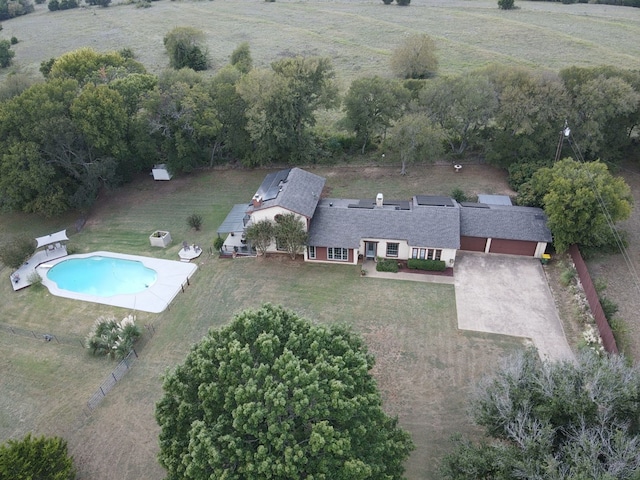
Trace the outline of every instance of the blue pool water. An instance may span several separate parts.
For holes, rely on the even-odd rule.
[[[122,294],[134,294],[145,290],[156,281],[158,275],[155,271],[144,266],[141,262],[116,258],[99,256],[64,260],[51,268],[46,274],[48,279],[56,283],[58,288],[74,292],[106,297]]]

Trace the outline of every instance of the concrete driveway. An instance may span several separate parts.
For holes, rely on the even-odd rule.
[[[539,260],[531,258],[508,255],[482,254],[464,252],[458,254],[455,267],[455,290],[459,329],[502,334],[530,339],[537,348],[541,357],[551,360],[573,360],[574,356],[567,342],[546,278]]]

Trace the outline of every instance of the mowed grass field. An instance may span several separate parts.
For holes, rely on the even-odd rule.
[[[414,0],[408,8],[382,4],[381,0],[305,1],[279,0],[273,3],[256,0],[223,0],[190,2],[162,0],[153,3],[151,8],[138,8],[116,1],[108,8],[82,8],[50,13],[45,5],[37,5],[35,13],[3,22],[2,38],[18,37],[19,43],[11,48],[16,52],[13,69],[39,77],[39,63],[80,47],[90,47],[102,51],[131,47],[141,62],[152,72],[158,73],[169,65],[163,44],[163,36],[175,26],[192,26],[204,32],[214,71],[227,63],[232,51],[243,41],[249,42],[255,66],[268,66],[273,60],[292,55],[332,57],[340,85],[345,91],[352,79],[373,75],[390,76],[389,61],[392,51],[408,34],[427,33],[436,41],[442,74],[459,73],[491,63],[547,68],[555,71],[572,65],[589,66],[605,64],[634,69],[640,68],[640,9],[599,5],[549,3],[516,0],[516,10],[500,11],[495,0]]]
[[[373,372],[382,392],[386,411],[399,417],[403,426],[411,432],[417,447],[407,464],[409,479],[435,479],[438,460],[447,450],[449,436],[456,431],[475,432],[465,413],[467,394],[482,374],[491,370],[501,358],[522,345],[518,339],[459,331],[456,327],[455,293],[453,286],[360,277],[357,266],[311,265],[283,258],[222,260],[205,252],[190,286],[162,314],[137,313],[138,323],[155,325],[156,334],[147,340],[134,367],[89,417],[82,412],[87,400],[116,363],[91,357],[83,349],[0,332],[0,440],[20,437],[28,432],[66,437],[83,479],[163,479],[164,472],[156,460],[158,450],[154,406],[162,394],[161,383],[162,373],[183,360],[192,345],[211,328],[226,324],[236,312],[268,302],[284,305],[316,323],[346,322],[362,334],[378,360]],[[36,235],[58,228],[70,227],[70,245],[82,252],[101,249],[175,259],[182,239],[210,246],[217,227],[234,203],[248,201],[268,170],[214,170],[167,182],[154,182],[146,176],[123,188],[103,195],[100,206],[88,215],[86,227],[79,233],[73,233],[74,215],[56,222],[23,215],[0,215],[0,229],[3,237],[20,230]],[[487,166],[467,166],[463,174],[455,174],[450,166],[413,167],[408,177],[400,177],[397,167],[319,168],[312,170],[327,178],[327,190],[333,195],[371,198],[380,190],[389,198],[406,198],[415,193],[447,194],[458,185],[470,193],[510,193],[503,174]],[[6,268],[0,271],[1,323],[71,337],[83,338],[98,315],[125,316],[126,310],[51,296],[46,289],[30,288],[13,293]],[[148,233],[158,228],[170,230],[175,243],[165,250],[148,247]],[[202,232],[188,231],[185,218],[196,211],[205,217]]]

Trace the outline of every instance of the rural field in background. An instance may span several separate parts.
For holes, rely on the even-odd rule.
[[[116,1],[108,8],[81,8],[50,13],[45,5],[37,5],[35,13],[3,22],[2,38],[18,37],[19,43],[13,46],[15,68],[40,78],[40,62],[81,47],[91,47],[99,51],[117,50],[126,47],[132,48],[138,58],[152,73],[158,73],[169,66],[163,43],[163,35],[176,26],[192,26],[203,31],[213,64],[212,72],[228,63],[231,52],[243,41],[249,42],[255,66],[268,66],[272,61],[290,55],[327,56],[332,58],[341,87],[345,90],[353,79],[373,75],[390,76],[389,61],[392,50],[409,34],[428,33],[437,43],[441,74],[461,73],[491,63],[540,67],[556,71],[569,66],[591,66],[605,64],[634,69],[640,68],[640,9],[601,5],[549,3],[516,0],[517,10],[500,11],[495,0],[413,0],[410,6],[384,5],[381,0],[353,1],[299,1],[281,0],[271,3],[260,0],[157,1],[149,8],[139,8]]]
[[[210,329],[227,323],[235,312],[268,301],[281,304],[316,322],[346,321],[364,335],[378,361],[375,371],[389,413],[398,414],[402,425],[410,431],[418,447],[407,464],[410,480],[435,479],[436,461],[446,451],[449,435],[456,431],[475,432],[464,411],[467,393],[480,376],[521,343],[516,339],[457,331],[453,287],[361,278],[356,266],[308,265],[277,258],[226,261],[204,253],[190,287],[162,314],[137,313],[138,323],[156,325],[155,337],[148,339],[138,362],[91,416],[82,414],[85,402],[114,366],[113,362],[88,356],[81,348],[0,333],[0,441],[33,433],[67,437],[82,479],[159,479],[164,471],[156,462],[158,429],[153,418],[154,403],[160,398],[162,372],[183,360],[191,345]],[[161,39],[172,27],[189,25],[204,31],[215,70],[226,64],[233,49],[243,41],[249,42],[255,65],[262,66],[288,55],[331,56],[343,92],[354,78],[373,75],[390,76],[389,55],[407,34],[426,32],[437,42],[441,74],[459,73],[491,63],[537,67],[556,71],[569,66],[609,65],[640,69],[640,9],[595,5],[516,1],[517,11],[499,11],[496,0],[412,0],[411,7],[384,6],[381,1],[301,1],[223,0],[188,2],[162,0],[145,9],[119,3],[105,9],[91,7],[52,13],[40,4],[35,13],[4,22],[0,38],[18,37],[14,67],[0,72],[0,79],[13,70],[39,77],[40,62],[86,45],[102,52],[130,47],[150,72],[159,73],[169,64]],[[72,246],[81,252],[103,250],[175,259],[182,239],[209,248],[217,228],[233,204],[250,200],[267,170],[212,170],[156,184],[145,175],[123,188],[102,194],[80,234],[73,232],[78,213],[52,219],[16,214],[0,214],[0,241],[17,232],[35,236],[68,227]],[[399,167],[339,167],[311,169],[327,178],[327,190],[332,197],[372,198],[379,190],[388,198],[407,198],[414,194],[449,194],[457,186],[472,196],[478,193],[510,193],[504,173],[488,166],[468,166],[457,176],[449,166],[411,166],[409,177],[398,176]],[[83,339],[98,315],[125,316],[125,310],[50,296],[47,290],[31,288],[14,293],[8,280],[9,269],[0,269],[0,323]],[[619,257],[601,257],[591,264],[608,283],[607,295],[621,304],[621,317],[629,322],[631,351],[640,359],[640,324],[637,320],[639,296]],[[637,209],[626,226],[630,234],[630,253],[638,266],[640,259],[640,214]],[[156,229],[169,229],[175,242],[165,250],[150,248],[147,236]],[[640,203],[640,182],[635,165],[622,171]],[[189,231],[185,218],[195,212],[204,216],[202,232]],[[572,316],[568,306],[563,321]]]

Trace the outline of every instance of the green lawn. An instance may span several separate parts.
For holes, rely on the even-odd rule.
[[[111,362],[90,357],[81,349],[0,333],[2,351],[0,385],[0,439],[15,438],[29,432],[63,435],[67,439],[83,479],[158,479],[164,475],[156,461],[158,429],[153,418],[154,405],[161,395],[161,376],[166,369],[183,360],[191,345],[199,340],[209,328],[226,324],[235,312],[267,302],[281,304],[316,322],[347,322],[363,335],[378,360],[373,372],[382,392],[387,412],[399,416],[402,425],[410,431],[418,448],[407,463],[409,479],[432,479],[451,432],[474,430],[464,413],[467,393],[481,374],[491,369],[498,359],[521,344],[515,339],[457,331],[454,286],[383,280],[360,276],[356,266],[310,265],[281,258],[222,260],[204,253],[190,287],[161,314],[137,313],[138,323],[155,325],[156,334],[146,342],[134,367],[88,418],[83,413],[84,404],[113,366]],[[103,249],[175,259],[182,239],[207,247],[232,204],[250,199],[267,171],[224,170],[208,172],[162,183],[143,178],[124,188],[105,195],[80,234],[70,234],[70,245],[80,251]],[[328,190],[342,194],[351,185],[352,197],[373,197],[379,189],[389,198],[407,198],[414,192],[445,194],[455,185],[466,182],[469,191],[509,192],[503,175],[488,167],[471,167],[462,176],[445,167],[419,167],[408,177],[398,176],[396,168],[372,168],[362,169],[314,169],[328,178]],[[50,296],[47,290],[30,288],[14,293],[8,280],[0,283],[3,304],[0,323],[83,338],[97,316],[111,313],[123,317],[125,310]],[[22,230],[37,235],[73,223],[75,216],[44,224],[29,215],[0,215],[0,231],[6,232],[5,223],[12,222],[11,232]],[[149,248],[147,237],[156,228],[169,229],[175,242],[167,250]],[[195,211],[205,216],[202,232],[187,231],[186,217]]]

